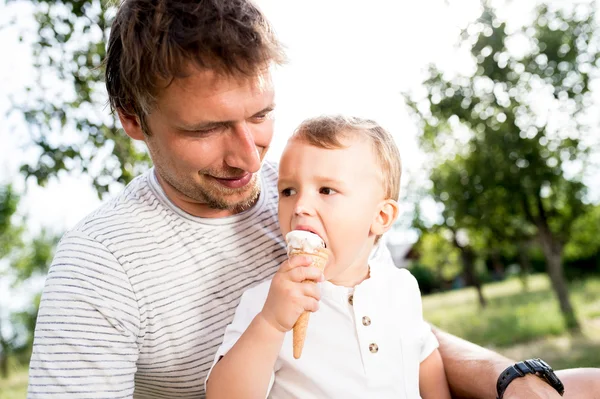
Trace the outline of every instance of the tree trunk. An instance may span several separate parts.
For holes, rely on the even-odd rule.
[[[531,264],[527,249],[526,243],[521,241],[518,245],[518,254],[520,266],[520,277],[523,287],[523,291],[527,292],[529,288],[529,276],[531,272]]]
[[[0,318],[0,374],[3,379],[8,379],[8,372],[9,374],[8,365],[8,353],[9,343],[5,339],[2,333],[2,322]]]
[[[550,278],[551,283],[559,302],[561,311],[565,320],[567,327],[572,330],[576,331],[580,331],[580,326],[570,300],[562,263],[562,253],[563,249],[561,244],[556,240],[544,219],[538,226],[538,235],[546,261],[547,267],[547,272]]]
[[[505,276],[505,268],[500,256],[498,250],[493,250],[491,257],[492,265],[494,272],[495,281],[496,280],[503,280]]]
[[[483,295],[482,288],[481,284],[476,274],[475,269],[475,255],[473,251],[468,247],[462,247],[458,246],[461,252],[462,263],[463,263],[465,279],[468,286],[472,286],[476,289],[480,305],[483,309],[488,303]]]
[[[3,379],[8,379],[8,356],[3,351],[0,355],[0,375],[1,375]]]

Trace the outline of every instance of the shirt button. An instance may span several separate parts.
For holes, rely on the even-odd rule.
[[[373,343],[369,345],[369,349],[371,353],[377,353],[378,351],[378,345],[374,343]]]
[[[353,295],[351,295],[353,294],[349,295],[348,299],[348,303],[351,305],[353,305]]]
[[[362,319],[362,324],[365,326],[369,326],[371,323],[371,319],[369,317],[365,316]]]

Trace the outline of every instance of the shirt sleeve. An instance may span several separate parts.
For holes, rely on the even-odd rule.
[[[70,232],[62,238],[50,268],[42,295],[36,326],[29,375],[28,398],[58,398],[62,399],[77,398],[91,399],[96,398],[133,398],[134,380],[142,333],[139,308],[128,277],[114,255],[102,244],[80,233]]]
[[[226,328],[221,346],[217,350],[215,358],[206,378],[205,383],[205,387],[213,369],[220,359],[228,353],[248,327],[252,321],[261,310],[264,305],[270,284],[270,280],[268,284],[262,284],[249,290],[245,291],[235,312],[234,319]],[[274,383],[275,374],[273,370],[270,380],[267,392],[268,396]]]
[[[430,325],[426,322],[422,320],[421,326],[422,332],[421,330],[422,343],[421,348],[420,357],[419,361],[422,362],[436,349],[440,346],[437,339],[433,333]]]
[[[421,345],[419,358],[419,362],[423,362],[433,351],[439,347],[439,344],[431,328],[431,325],[424,320],[423,315],[421,293],[416,278],[406,269],[402,269],[410,276],[409,279],[410,292],[413,298],[410,302],[415,304],[414,306],[416,314],[414,318],[417,323],[417,329]]]

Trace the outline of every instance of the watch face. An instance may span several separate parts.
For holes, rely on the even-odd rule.
[[[552,367],[547,363],[543,360],[539,358],[537,359],[536,359],[541,365],[551,371],[553,371]]]

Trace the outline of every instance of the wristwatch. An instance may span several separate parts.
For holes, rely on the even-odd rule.
[[[562,396],[564,393],[564,387],[562,383],[555,374],[552,368],[544,361],[541,359],[537,358],[519,362],[505,369],[498,379],[497,384],[497,399],[502,399],[505,391],[509,384],[516,378],[522,377],[528,374],[532,374],[536,375],[545,381]]]

